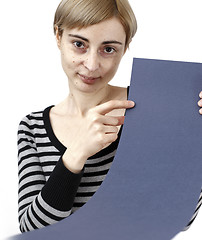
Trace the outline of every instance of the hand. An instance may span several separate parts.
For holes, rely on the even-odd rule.
[[[199,112],[201,115],[202,113],[202,90],[199,94],[200,99],[201,98],[198,102],[198,106],[200,107]]]
[[[135,103],[131,101],[112,100],[97,106],[89,110],[83,118],[71,144],[68,148],[63,156],[63,161],[66,167],[70,170],[74,172],[79,172],[83,167],[87,159],[91,156],[95,154],[116,140],[118,136],[118,130],[117,126],[123,125],[124,121],[124,116],[111,116],[105,115],[115,109],[126,109],[134,107]]]

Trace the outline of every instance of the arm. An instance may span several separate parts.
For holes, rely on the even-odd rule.
[[[33,124],[27,117],[20,123],[18,134],[19,139],[18,143],[19,155],[19,218],[21,231],[27,231],[42,227],[56,222],[70,215],[74,200],[83,172],[84,165],[87,158],[93,155],[117,139],[117,126],[123,124],[123,117],[111,117],[104,115],[114,109],[134,107],[134,102],[132,105],[127,101],[111,101],[100,105],[90,110],[87,115],[83,118],[77,132],[72,140],[71,147],[70,145],[62,157],[61,156],[47,182],[46,181],[45,177],[37,151],[34,129],[37,128],[37,124]]]
[[[33,128],[27,116],[20,122],[18,133],[18,146],[19,190],[19,216],[20,230],[23,232],[43,227],[56,222],[70,215],[73,203],[83,172],[83,171],[77,174],[71,172],[64,166],[61,156],[47,182],[38,156],[33,129]]]

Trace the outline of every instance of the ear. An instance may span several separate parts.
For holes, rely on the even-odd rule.
[[[55,32],[57,45],[60,50],[61,42],[61,35],[60,37],[58,26],[55,26]]]

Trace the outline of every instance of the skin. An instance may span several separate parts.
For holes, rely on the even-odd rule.
[[[199,112],[202,116],[202,90],[199,94],[200,100],[198,102],[198,106],[200,107]]]
[[[59,36],[57,31],[56,36],[58,46],[61,52],[61,60],[64,71],[68,77],[69,89],[71,94],[68,96],[68,100],[74,102],[79,113],[81,115],[85,114],[85,111],[91,107],[96,105],[108,95],[110,90],[108,83],[114,76],[116,72],[122,57],[125,52],[125,33],[123,27],[118,19],[114,18],[95,25],[80,29],[65,29],[62,37]],[[91,78],[95,78],[96,80],[94,84],[87,84],[82,81],[87,76],[92,82]],[[107,41],[111,42],[115,41],[119,43],[103,44]]]
[[[126,109],[134,106],[134,102],[127,100],[127,88],[114,87],[108,84],[115,74],[126,49],[125,44],[126,35],[123,26],[117,18],[112,18],[98,24],[79,29],[65,29],[61,37],[56,28],[56,36],[57,44],[61,54],[61,58],[62,66],[68,78],[69,90],[69,95],[65,100],[51,109],[50,114],[51,125],[56,136],[67,148],[62,158],[66,168],[75,173],[79,173],[82,169],[87,159],[109,145],[117,139],[119,129],[124,122],[124,114]]]
[[[56,28],[56,36],[57,44],[61,54],[61,60],[63,69],[67,76],[69,85],[69,95],[65,100],[51,109],[50,115],[51,125],[56,136],[67,148],[62,158],[65,166],[74,173],[78,173],[82,170],[87,158],[98,152],[116,140],[120,127],[124,122],[124,114],[126,109],[134,106],[134,102],[127,101],[127,94],[125,88],[113,87],[108,84],[115,74],[126,49],[125,44],[125,39],[126,35],[123,27],[117,18],[113,18],[94,25],[80,29],[65,29],[61,37]],[[202,115],[202,92],[198,95],[201,99],[198,101],[199,111]]]

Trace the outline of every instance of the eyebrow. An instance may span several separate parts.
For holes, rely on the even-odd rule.
[[[82,36],[75,34],[68,34],[68,36],[73,37],[75,37],[83,40],[84,41],[88,42],[89,44],[89,40],[86,38]],[[122,45],[124,44],[120,42],[115,40],[108,40],[110,41],[105,41],[101,43],[104,44],[117,44]]]

